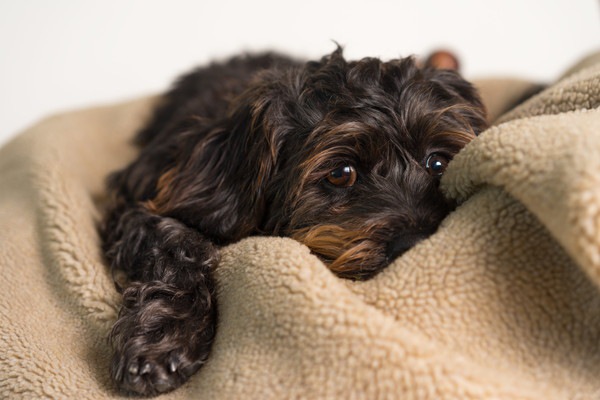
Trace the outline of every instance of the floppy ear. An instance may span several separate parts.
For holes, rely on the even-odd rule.
[[[148,209],[160,215],[175,218],[196,229],[219,243],[224,243],[244,237],[255,230],[262,217],[264,210],[263,194],[265,185],[269,180],[276,162],[276,148],[269,125],[271,105],[277,95],[267,82],[261,85],[255,85],[235,101],[227,117],[207,127],[205,123],[181,135],[175,165],[160,177],[157,184],[157,196],[147,203]]]

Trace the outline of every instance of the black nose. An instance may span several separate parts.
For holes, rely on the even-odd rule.
[[[390,261],[392,261],[401,255],[414,246],[419,242],[428,237],[433,233],[431,232],[406,232],[396,237],[389,245],[388,248],[388,257]]]

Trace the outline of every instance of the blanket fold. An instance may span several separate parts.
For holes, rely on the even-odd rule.
[[[213,351],[207,364],[185,385],[162,398],[262,398],[535,399],[600,399],[600,110],[600,52],[573,67],[564,77],[521,105],[498,118],[492,127],[466,147],[451,163],[442,183],[444,191],[462,204],[444,222],[436,234],[414,247],[370,281],[356,282],[337,279],[306,247],[288,238],[251,237],[224,249],[217,273],[219,324]],[[128,141],[145,120],[155,99],[148,98],[115,105],[71,112],[44,120],[0,149],[0,256],[0,398],[119,398],[108,377],[110,350],[106,337],[118,311],[119,299],[100,251],[96,225],[101,216],[106,175],[136,157]],[[530,86],[522,81],[481,81],[485,101],[498,113]],[[495,88],[502,87],[503,93],[494,98]]]

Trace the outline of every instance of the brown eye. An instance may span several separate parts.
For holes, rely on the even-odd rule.
[[[426,164],[425,166],[427,171],[431,176],[438,177],[442,175],[445,171],[449,162],[449,158],[439,153],[431,153],[426,160]]]
[[[349,187],[353,186],[357,178],[357,174],[355,168],[352,166],[347,165],[335,169],[330,172],[327,177],[328,182],[337,187]]]

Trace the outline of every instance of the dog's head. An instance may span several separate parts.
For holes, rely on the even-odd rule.
[[[484,108],[474,88],[453,71],[417,67],[412,58],[384,62],[371,58],[348,63],[339,49],[318,62],[310,62],[301,67],[266,70],[258,74],[246,92],[233,101],[228,117],[209,126],[202,125],[183,136],[177,165],[161,177],[152,207],[159,213],[180,219],[223,244],[254,234],[289,236],[305,244],[340,276],[359,278],[371,276],[421,239],[433,233],[452,207],[439,190],[439,181],[449,161],[486,126]]]

